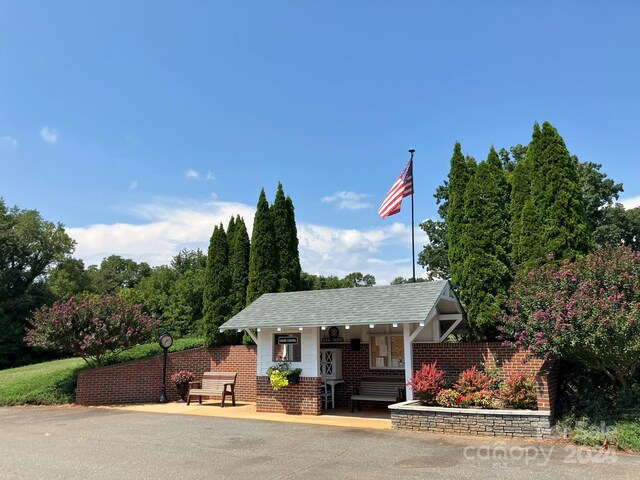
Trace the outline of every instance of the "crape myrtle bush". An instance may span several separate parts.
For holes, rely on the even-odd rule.
[[[150,340],[157,330],[160,321],[142,312],[142,305],[129,302],[117,296],[104,296],[78,295],[64,302],[60,301],[54,303],[51,307],[45,306],[35,311],[30,322],[31,327],[24,339],[27,345],[66,352],[82,358],[89,364],[100,366],[109,358],[135,345]]]
[[[539,358],[555,357],[576,360],[590,368],[601,371],[625,389],[632,384],[640,359],[640,252],[633,252],[629,247],[619,246],[598,250],[575,262],[563,261],[552,261],[517,278],[510,291],[510,304],[508,313],[504,318],[503,333],[510,344],[527,349],[531,354]]]

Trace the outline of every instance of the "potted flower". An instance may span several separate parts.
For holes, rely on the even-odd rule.
[[[174,373],[171,377],[172,382],[176,385],[178,393],[181,398],[180,402],[184,402],[187,400],[185,398],[188,392],[189,382],[192,382],[195,378],[195,374],[188,370],[181,370],[181,371]]]
[[[269,377],[272,388],[277,391],[284,387],[293,384],[298,384],[299,382],[302,369],[300,368],[291,369],[289,362],[278,362],[277,364],[267,369],[267,376]]]

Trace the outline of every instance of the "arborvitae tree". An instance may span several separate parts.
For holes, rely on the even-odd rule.
[[[230,269],[232,281],[232,292],[231,297],[232,309],[231,314],[235,315],[241,311],[246,305],[250,253],[250,242],[245,223],[242,217],[238,215],[234,222],[234,233],[233,237],[230,241]]]
[[[461,270],[464,259],[460,247],[460,242],[464,231],[465,219],[464,215],[465,209],[465,193],[467,185],[475,169],[475,161],[470,157],[465,158],[462,153],[460,143],[456,142],[451,162],[448,185],[448,204],[446,221],[447,225],[448,247],[448,255],[452,283],[459,284],[461,279]]]
[[[555,258],[574,260],[580,255],[587,253],[589,246],[589,239],[583,194],[579,181],[576,166],[569,153],[561,136],[551,124],[545,122],[542,126],[539,141],[539,148],[534,150],[539,158],[534,158],[531,179],[531,199],[538,217],[539,232],[533,240],[538,240],[544,257],[552,253]],[[530,266],[538,257],[525,258]]]
[[[529,223],[535,215],[534,206],[531,202],[531,189],[532,173],[535,167],[533,163],[538,159],[538,149],[540,133],[540,127],[536,121],[533,130],[532,139],[528,147],[524,158],[518,162],[511,177],[511,202],[510,206],[511,220],[511,230],[512,264],[519,265],[530,258],[533,245],[529,243],[536,234],[535,220],[533,224]],[[537,246],[540,241],[536,241]]]
[[[231,290],[231,276],[229,270],[229,252],[226,234],[222,224],[214,228],[208,251],[203,300],[203,315],[205,346],[218,346],[227,343],[233,343],[233,339],[227,338],[231,335],[225,335],[219,332],[219,328],[231,315],[231,304],[230,300]]]
[[[299,246],[295,216],[295,211],[292,199],[288,195],[286,198],[286,215],[285,230],[287,242],[286,243],[286,248],[280,251],[279,260],[279,291],[296,291],[301,289],[301,268],[299,254]],[[277,229],[276,232],[276,241],[278,234]]]
[[[300,289],[300,275],[301,271],[299,257],[297,232],[293,202],[290,197],[285,197],[284,191],[281,183],[279,183],[274,202],[271,209],[278,260],[277,268],[278,274],[278,291],[282,292],[291,291],[296,291]]]
[[[272,217],[267,199],[263,188],[260,194],[254,219],[250,253],[249,272],[246,304],[248,305],[264,293],[270,293],[278,291],[277,258],[277,252]]]
[[[228,224],[226,232],[227,236],[227,241],[229,246],[230,252],[232,247],[234,235],[235,235],[236,221],[235,219],[232,215],[231,217]],[[231,252],[230,255],[231,257]]]
[[[465,222],[459,244],[460,251],[463,261],[459,280],[461,299],[465,304],[471,326],[477,337],[492,339],[498,334],[495,315],[501,310],[500,302],[507,291],[511,276],[509,261],[510,246],[509,241],[508,187],[500,158],[492,146],[487,160],[479,164],[474,174],[469,181],[465,193]]]

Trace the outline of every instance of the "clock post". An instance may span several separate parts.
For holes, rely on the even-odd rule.
[[[168,349],[172,346],[173,342],[172,336],[168,333],[162,333],[159,338],[159,345],[163,348],[164,354],[163,364],[162,385],[162,391],[159,403],[167,403],[168,401],[166,394],[166,375],[167,365]]]

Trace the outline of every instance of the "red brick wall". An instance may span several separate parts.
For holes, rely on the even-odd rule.
[[[271,386],[268,377],[260,375],[257,379],[257,401],[256,408],[258,412],[265,412],[295,414],[316,415],[320,415],[321,409],[320,389],[321,379],[314,377],[300,377],[300,384],[290,385],[283,388],[278,391],[274,391]]]
[[[98,405],[140,403],[154,403],[159,401],[162,390],[163,355],[152,358],[79,371],[76,393],[76,403],[83,405]],[[193,371],[199,379],[204,371],[219,371],[238,372],[236,388],[236,401],[256,401],[256,346],[238,346],[211,348],[199,348],[169,353],[167,365],[167,396],[170,401],[179,400],[176,389],[169,377],[177,371],[185,369]]]
[[[350,406],[351,402],[350,398],[353,392],[354,387],[356,387],[362,377],[379,376],[393,376],[404,377],[404,370],[381,370],[377,369],[373,370],[369,368],[369,343],[360,343],[360,351],[352,351],[350,345],[346,344],[322,344],[321,348],[341,349],[342,353],[342,377],[345,382],[335,386],[335,394],[336,406]]]
[[[413,360],[414,370],[419,369],[422,364],[437,361],[438,367],[445,370],[449,380],[453,380],[463,371],[475,365],[485,364],[492,367],[498,367],[503,378],[515,373],[538,373],[538,410],[553,410],[557,391],[557,370],[553,364],[548,364],[543,368],[543,361],[535,359],[528,359],[524,351],[511,348],[496,342],[486,342],[482,343],[413,343]],[[352,351],[349,344],[323,344],[320,348],[338,348],[342,350],[342,375],[345,383],[336,386],[336,406],[349,406],[351,393],[361,378],[367,376],[404,376],[404,370],[382,370],[369,368],[369,343],[361,343],[359,351]]]
[[[429,364],[436,361],[439,368],[446,371],[448,379],[454,379],[463,371],[475,365],[484,364],[489,367],[497,367],[503,379],[515,373],[535,373],[538,379],[537,393],[539,410],[549,410],[553,413],[557,392],[557,369],[554,363],[550,362],[544,365],[542,360],[528,358],[525,350],[519,350],[493,342],[476,343],[418,343],[413,345],[413,354],[414,370],[420,368],[422,364]]]

